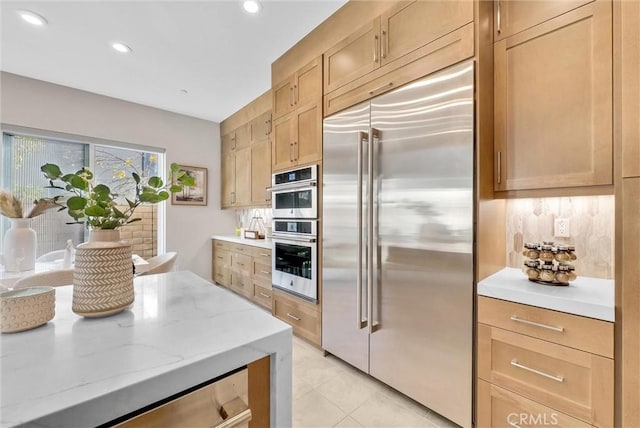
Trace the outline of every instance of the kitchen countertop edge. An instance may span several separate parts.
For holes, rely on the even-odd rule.
[[[477,295],[554,310],[610,322],[615,322],[614,280],[584,277],[579,277],[568,286],[549,286],[535,283],[528,280],[520,269],[507,267],[477,283]]]
[[[252,246],[262,248],[268,249],[272,249],[272,242],[271,238],[261,239],[256,240],[243,238],[235,235],[212,235],[211,238],[213,240],[220,240],[239,244]]]

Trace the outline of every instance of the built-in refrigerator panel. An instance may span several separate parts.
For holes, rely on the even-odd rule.
[[[474,145],[473,126],[473,62],[469,61],[436,73],[325,119],[324,123],[323,194],[323,348],[462,426],[470,427],[472,414],[473,280],[473,162]]]
[[[469,61],[447,69],[371,100],[371,125],[377,137],[373,139],[374,153],[378,154],[374,164],[374,252],[376,261],[373,286],[375,331],[370,336],[370,374],[462,426],[471,426],[472,399],[473,291],[473,109],[473,65]]]
[[[370,121],[370,109],[367,101],[324,120],[323,129],[323,258],[322,262],[323,276],[322,347],[363,371],[369,372],[369,336],[366,327],[366,247],[367,243],[365,226],[367,193],[365,187],[367,172],[368,143],[367,138]]]

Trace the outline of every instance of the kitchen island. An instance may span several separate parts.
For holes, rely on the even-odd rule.
[[[71,312],[72,286],[56,287],[56,315],[52,321],[36,329],[0,336],[0,427],[10,427],[24,424],[43,427],[86,427],[104,424],[270,355],[270,426],[291,426],[291,328],[256,306],[190,272],[182,271],[165,274],[144,276],[134,279],[135,301],[132,307],[116,315],[104,318],[86,319]]]

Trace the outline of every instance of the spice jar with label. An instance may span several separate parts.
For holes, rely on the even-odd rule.
[[[529,260],[524,262],[525,266],[526,266],[525,271],[526,274],[530,280],[536,280],[539,278],[540,270],[540,262],[537,260]]]
[[[570,259],[571,260],[576,260],[577,258],[576,254],[575,253],[575,246],[569,245],[567,249]]]
[[[541,249],[539,257],[541,261],[548,262],[553,261],[555,257],[553,250],[553,243],[551,242],[544,242],[542,246],[541,245]]]
[[[558,245],[556,254],[555,255],[555,260],[561,263],[571,260],[568,250],[569,247],[564,245]]]
[[[545,262],[547,263],[543,263],[540,267],[540,270],[539,279],[546,282],[553,282],[554,278],[555,278],[554,271],[554,267],[552,262]]]
[[[568,284],[569,280],[569,265],[568,265],[564,263],[560,263],[557,267],[557,269],[555,273],[555,280],[559,283],[564,284]]]
[[[526,243],[524,244],[525,250],[523,251],[523,255],[531,259],[538,259],[540,254],[539,249],[539,244],[537,243]]]

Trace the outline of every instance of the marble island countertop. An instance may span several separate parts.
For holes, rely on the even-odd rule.
[[[95,319],[82,318],[71,311],[72,286],[56,287],[56,317],[46,325],[32,330],[0,336],[0,427],[10,427],[25,424],[43,427],[97,426],[271,354],[271,426],[291,426],[291,327],[257,307],[228,291],[214,285],[189,271],[166,273],[135,278],[135,301],[131,308],[113,316]]]
[[[272,249],[272,241],[270,238],[262,239],[251,239],[243,238],[239,236],[235,235],[212,235],[211,239],[221,240],[234,243],[268,249]]]
[[[520,268],[505,268],[479,282],[477,291],[479,295],[496,298],[539,307],[598,319],[613,322],[615,318],[614,308],[615,304],[614,293],[614,281],[610,280],[577,276],[577,280],[570,282],[570,286],[554,286],[539,284],[528,280]]]

